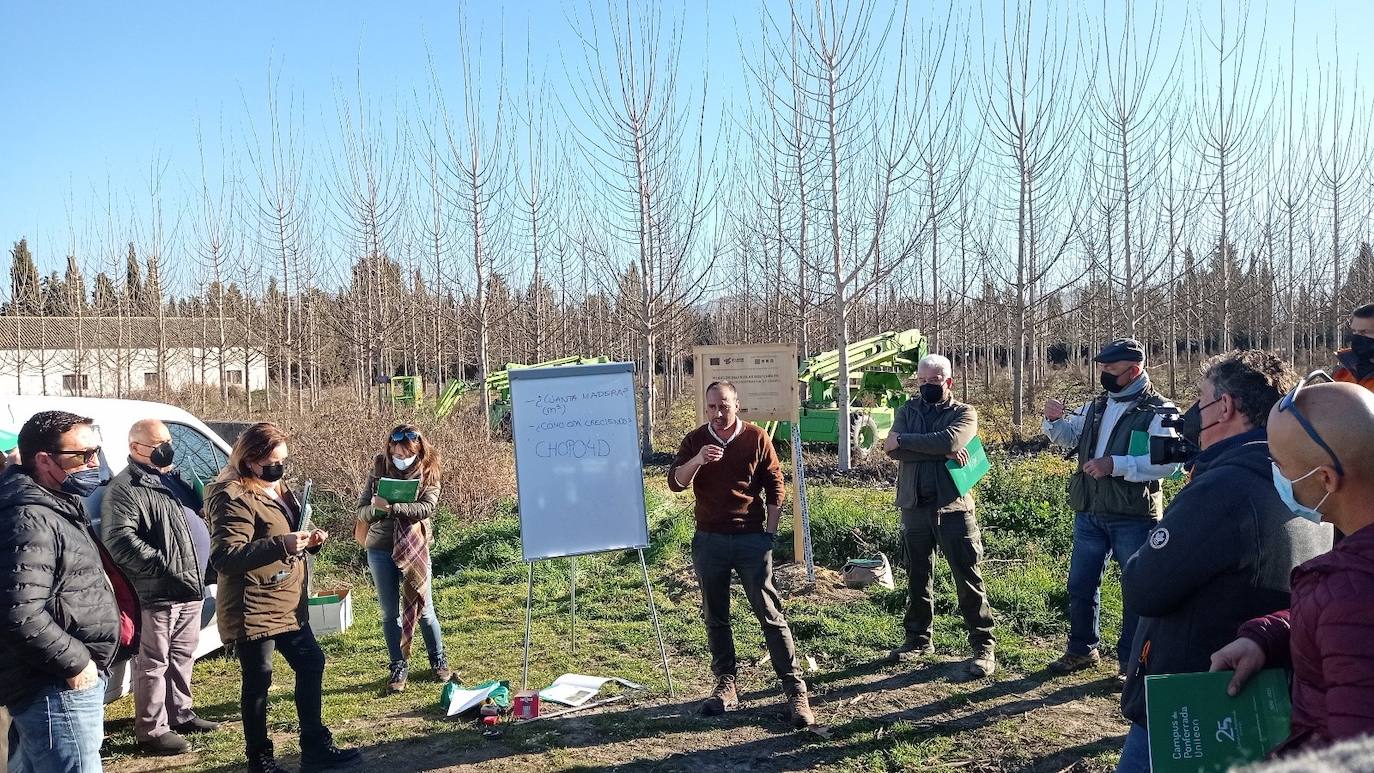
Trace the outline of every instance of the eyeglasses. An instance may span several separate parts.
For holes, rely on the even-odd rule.
[[[1338,475],[1344,476],[1343,467],[1331,447],[1324,441],[1311,423],[1299,410],[1296,404],[1298,395],[1304,387],[1312,383],[1330,383],[1335,380],[1323,371],[1317,370],[1310,373],[1305,377],[1289,392],[1281,399],[1278,405],[1279,413],[1290,412],[1299,423],[1309,437],[1323,450],[1328,454]]]
[[[390,441],[394,443],[399,443],[407,441],[418,441],[421,435],[415,430],[397,430],[390,434]]]
[[[101,451],[101,447],[98,446],[94,448],[81,450],[58,450],[45,452],[52,456],[79,456],[84,464],[89,464],[97,458]]]

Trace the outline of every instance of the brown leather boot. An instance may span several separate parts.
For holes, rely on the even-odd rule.
[[[792,726],[797,729],[803,729],[815,725],[816,721],[810,706],[807,692],[803,689],[792,693],[788,697],[788,704]]]
[[[701,705],[701,713],[706,716],[717,716],[737,708],[738,700],[735,675],[723,674],[718,677],[714,688],[711,694]]]

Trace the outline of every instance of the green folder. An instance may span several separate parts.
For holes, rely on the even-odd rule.
[[[1267,669],[1253,676],[1235,699],[1227,695],[1227,687],[1233,675],[1231,671],[1148,676],[1145,681],[1146,705],[1151,763],[1153,773],[1221,773],[1236,765],[1260,760],[1289,735],[1291,706],[1286,672],[1281,669]]]
[[[1136,430],[1131,433],[1128,451],[1128,455],[1134,457],[1138,457],[1142,456],[1149,457],[1150,453],[1149,440],[1151,436],[1148,432],[1144,432]],[[1184,473],[1181,467],[1168,477],[1173,480],[1181,479]]]
[[[377,484],[376,495],[392,504],[403,503],[414,503],[418,498],[420,478],[404,479],[380,478]],[[386,512],[374,509],[374,517],[379,519],[386,516]]]
[[[18,434],[6,430],[0,430],[0,453],[6,454],[13,450],[18,444]]]
[[[967,495],[990,470],[990,464],[980,438],[976,435],[965,448],[968,455],[967,464],[961,466],[954,460],[947,460],[946,466],[961,496]]]

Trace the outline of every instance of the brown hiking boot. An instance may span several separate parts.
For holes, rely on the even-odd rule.
[[[736,685],[736,676],[727,674],[723,674],[718,677],[714,688],[711,694],[701,705],[700,709],[702,714],[706,716],[719,716],[738,707],[738,699]]]
[[[802,689],[788,696],[788,707],[792,726],[796,729],[803,729],[815,725],[816,721],[810,706],[807,692]]]
[[[1052,671],[1065,674],[1097,666],[1100,661],[1100,653],[1095,649],[1084,655],[1078,655],[1067,652],[1055,661],[1049,664],[1048,668]]]

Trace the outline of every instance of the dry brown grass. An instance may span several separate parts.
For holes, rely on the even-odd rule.
[[[260,400],[250,415],[241,402],[219,403],[217,397],[202,404],[198,394],[169,395],[167,401],[186,408],[204,419],[236,421],[277,421],[291,434],[291,455],[298,476],[313,479],[317,493],[351,506],[365,482],[374,457],[383,450],[385,439],[392,427],[405,421],[419,427],[443,454],[443,483],[440,505],[466,521],[494,513],[498,502],[515,494],[514,456],[510,443],[487,441],[482,423],[473,406],[464,405],[442,420],[436,419],[431,407],[405,408],[388,406],[380,412],[374,405],[371,415],[358,405],[356,397],[349,389],[327,391],[317,406],[302,415],[279,400],[269,412]]]

